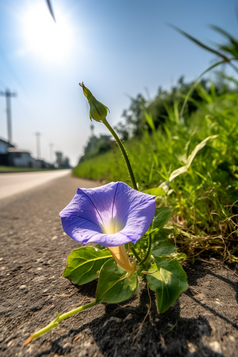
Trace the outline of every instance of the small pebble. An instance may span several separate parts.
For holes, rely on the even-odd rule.
[[[133,315],[130,313],[129,313],[124,320],[125,321],[127,321],[133,319]]]
[[[112,317],[104,323],[103,327],[105,327],[108,323],[112,322],[116,323],[120,323],[122,319],[120,318],[114,317]]]
[[[65,343],[67,344],[63,345],[63,348],[71,347],[70,348],[73,346],[69,343]]]
[[[209,345],[212,351],[219,353],[222,353],[220,343],[219,345],[218,341],[214,341],[214,342],[209,343]]]
[[[190,342],[188,344],[188,349],[190,353],[194,353],[196,350],[196,346]]]
[[[27,286],[25,285],[21,285],[20,288],[20,290],[23,290],[27,288]]]

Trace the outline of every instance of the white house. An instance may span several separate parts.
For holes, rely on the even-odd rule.
[[[29,151],[16,148],[15,145],[11,144],[7,141],[1,138],[0,139],[0,166],[12,166],[16,167],[33,168],[50,168],[53,166],[41,159],[34,159]]]
[[[13,147],[15,146],[11,144],[7,141],[1,138],[0,139],[0,154],[6,154],[8,153],[8,149],[9,147]]]
[[[33,159],[29,151],[24,150],[13,147],[9,147],[8,150],[8,158],[9,166],[22,167],[26,167],[31,168],[35,167],[35,159]]]

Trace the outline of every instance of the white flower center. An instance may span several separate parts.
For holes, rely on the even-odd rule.
[[[102,232],[106,234],[113,234],[117,233],[123,229],[123,224],[119,220],[115,218],[111,218],[109,223],[108,224],[104,224],[102,228]]]

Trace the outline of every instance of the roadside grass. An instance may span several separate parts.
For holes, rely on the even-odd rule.
[[[186,119],[180,118],[176,102],[173,109],[168,109],[168,116],[164,125],[150,134],[145,131],[141,139],[133,139],[125,143],[138,185],[140,190],[162,185],[167,188],[167,194],[157,199],[158,205],[168,205],[172,210],[173,214],[171,223],[174,227],[173,233],[169,228],[163,231],[191,260],[202,255],[220,255],[224,261],[228,260],[238,262],[238,172],[238,123],[237,119],[238,107],[238,90],[234,88],[234,92],[217,96],[214,89],[209,95],[203,88],[198,86],[199,93],[203,101],[199,103],[192,101],[199,108],[192,116]],[[73,170],[73,174],[80,177],[108,182],[122,180],[131,184],[122,158],[116,145],[111,151],[88,160],[81,163]],[[205,139],[211,136],[204,147],[198,151],[190,166],[188,165],[189,157],[195,148]],[[171,180],[171,173],[182,166],[184,172]],[[189,166],[184,170],[185,165]]]
[[[0,173],[4,173],[17,172],[27,172],[44,171],[51,171],[56,169],[52,168],[38,168],[40,169],[32,168],[17,167],[7,166],[0,166]]]

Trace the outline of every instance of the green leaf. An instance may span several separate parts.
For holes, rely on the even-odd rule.
[[[180,115],[182,118],[184,111],[185,107],[188,100],[191,100],[190,96],[193,91],[197,85],[199,81],[202,77],[204,75],[211,70],[218,66],[227,62],[225,59],[224,61],[220,61],[214,64],[208,68],[197,77],[197,78],[190,88],[187,94],[185,99],[181,110]],[[234,66],[233,64],[232,66]]]
[[[189,34],[177,27],[171,24],[168,25],[173,28],[180,33],[198,45],[204,49],[210,51],[210,52],[215,54],[223,59],[224,61],[228,62],[231,60],[222,53],[212,48],[198,40]]]
[[[148,235],[146,231],[146,234],[141,237],[141,239],[140,239],[134,244],[130,242],[129,244],[130,250],[133,247],[140,256],[141,250],[142,250],[146,251],[148,246]]]
[[[214,139],[218,136],[216,135],[212,136],[210,136],[205,139],[196,146],[190,155],[187,160],[187,164],[173,171],[170,176],[169,180],[170,182],[175,178],[180,175],[184,173],[188,170],[191,165],[194,158],[198,152],[199,151],[206,145],[207,141],[211,139]]]
[[[233,262],[238,262],[238,257],[234,255],[230,254],[229,259]]]
[[[180,263],[176,260],[169,261],[169,262],[164,259],[158,259],[156,258],[154,263],[150,269],[150,271],[156,271],[152,274],[148,274],[147,279],[150,289],[156,292],[157,299],[157,303],[158,311],[161,313],[165,312],[179,297],[183,291],[187,290],[188,286],[187,281],[187,277]]]
[[[175,253],[174,255],[173,253],[173,258],[175,258],[177,260],[183,260],[187,259],[187,255],[184,253]]]
[[[174,232],[174,227],[166,225],[167,226],[160,229],[155,229],[150,231],[154,234],[152,234],[152,246],[154,247],[157,242],[161,241],[168,240],[170,235]]]
[[[146,190],[143,191],[143,192],[151,195],[160,196],[164,196],[166,193],[164,189],[160,187],[156,187],[158,188],[153,188]]]
[[[176,253],[176,247],[171,243],[167,240],[163,240],[165,241],[159,241],[154,243],[152,250],[152,255],[156,258],[167,257],[174,253]]]
[[[119,303],[130,298],[134,294],[137,289],[138,283],[138,279],[137,274],[135,271],[128,280],[128,273],[118,265],[114,259],[110,259],[105,263],[101,269],[97,288],[96,295],[96,302],[99,303],[103,302],[112,303]]]
[[[156,209],[156,215],[153,221],[152,227],[153,229],[158,228],[158,229],[163,228],[164,225],[168,222],[171,215],[171,211],[169,207],[161,207]]]
[[[108,249],[101,250],[97,250],[92,247],[84,247],[73,250],[67,259],[67,265],[64,271],[62,276],[69,278],[72,282],[76,284],[81,285],[85,284],[99,277],[99,272],[102,266],[107,260],[112,258],[112,256]]]
[[[157,233],[160,231],[156,228],[152,229],[152,227],[150,230],[150,227],[144,235],[146,237],[148,237],[148,235]],[[140,238],[139,242],[141,240]]]
[[[169,190],[169,182],[167,181],[162,182],[159,186],[159,188],[162,188],[165,192],[166,194]]]
[[[101,244],[96,244],[96,246],[95,246],[97,250],[105,250],[105,246],[99,245]]]
[[[147,113],[145,110],[144,113],[146,120],[148,124],[152,130],[154,133],[155,131],[155,127],[152,115]]]

